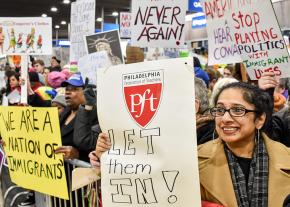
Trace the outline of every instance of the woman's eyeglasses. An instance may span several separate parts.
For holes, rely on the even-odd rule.
[[[229,109],[227,109],[220,107],[214,107],[210,109],[210,111],[211,115],[215,117],[219,117],[223,116],[226,112],[230,112],[228,113],[233,117],[241,117],[245,115],[246,113],[253,112],[257,112],[256,110],[252,110],[246,109],[242,107],[233,107]]]

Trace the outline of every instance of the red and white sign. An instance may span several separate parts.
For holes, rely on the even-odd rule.
[[[124,96],[128,111],[133,119],[143,128],[147,126],[157,112],[161,99],[162,94],[163,78],[163,71],[161,70],[159,71],[153,71],[137,73],[123,75],[123,84]]]
[[[131,13],[127,12],[120,12],[120,38],[131,38]]]

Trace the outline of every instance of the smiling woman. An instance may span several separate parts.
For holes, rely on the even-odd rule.
[[[290,150],[283,145],[270,140],[264,133],[260,132],[267,124],[272,112],[272,108],[270,97],[265,93],[256,87],[245,83],[236,82],[223,87],[214,100],[215,106],[210,112],[215,118],[216,128],[219,138],[198,147],[201,190],[202,200],[209,201],[232,207],[236,206],[243,207],[249,206],[254,207],[263,206],[282,206],[283,203],[290,191],[290,177],[289,170]],[[225,189],[227,193],[224,193]]]

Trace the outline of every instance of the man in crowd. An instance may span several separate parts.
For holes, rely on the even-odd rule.
[[[45,65],[43,61],[44,60],[37,59],[39,60],[35,60],[33,64],[36,72],[42,74],[44,73]]]
[[[62,83],[62,87],[65,87],[65,97],[67,106],[64,110],[60,117],[60,124],[62,140],[63,146],[59,147],[56,151],[56,153],[63,153],[65,159],[80,159],[88,162],[88,155],[91,149],[95,148],[95,141],[96,137],[88,136],[84,136],[79,132],[75,132],[76,128],[79,129],[80,123],[84,118],[79,118],[83,113],[88,115],[90,113],[91,118],[87,117],[90,121],[92,125],[97,123],[97,118],[96,109],[94,109],[95,114],[90,112],[94,108],[93,106],[89,107],[85,104],[91,104],[92,100],[86,89],[84,96],[84,89],[85,85],[81,76],[78,72],[72,76],[68,80]],[[90,133],[90,129],[86,132]],[[82,105],[86,105],[83,108]],[[93,146],[87,146],[91,144]],[[89,110],[87,111],[83,110]],[[76,135],[73,134],[76,133]]]

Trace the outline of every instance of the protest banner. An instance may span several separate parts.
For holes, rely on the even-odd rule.
[[[155,1],[149,0],[132,0],[132,18],[131,22],[132,34],[132,46],[149,47],[159,47],[176,48],[184,45],[184,35],[185,18],[188,2],[187,0],[170,0],[172,1],[162,0]]]
[[[71,45],[70,46],[70,61],[77,61],[82,57],[87,54],[85,43],[83,39],[85,35],[89,35],[94,34],[95,30],[95,0],[80,0],[82,1],[77,1],[72,3],[71,6],[71,20],[70,41]]]
[[[123,38],[131,38],[131,13],[127,12],[120,12],[120,37]]]
[[[272,71],[279,77],[289,77],[290,74],[289,69],[289,55],[280,29],[270,0],[240,1],[231,1],[223,0],[218,2],[215,0],[205,0],[203,5],[207,18],[208,28],[207,26],[209,41],[209,65],[225,63],[230,63],[243,62],[251,79],[259,79],[264,71]]]
[[[15,55],[51,55],[52,51],[52,18],[34,17],[0,17],[0,39],[3,38],[3,43],[0,42],[0,54]]]
[[[57,108],[11,107],[13,106],[6,107],[2,106],[0,109],[0,124],[1,136],[6,144],[4,148],[8,162],[10,176],[12,181],[13,182],[22,187],[64,199],[68,199],[68,192],[63,158],[61,154],[55,154],[54,151],[57,147],[61,146],[61,138]]]
[[[95,52],[106,51],[110,60],[112,64],[112,65],[116,65],[124,63],[123,56],[121,48],[120,38],[119,34],[119,30],[112,30],[110,31],[97,33],[97,34],[85,36],[85,38],[87,53],[90,54]]]
[[[98,115],[102,131],[108,133],[112,144],[111,150],[103,154],[101,158],[101,164],[102,192],[108,192],[102,194],[103,207],[136,206],[165,207],[200,206],[200,196],[195,123],[194,96],[194,80],[192,70],[186,63],[191,63],[191,59],[184,58],[180,59],[153,61],[126,65],[113,66],[106,70],[98,70]]]
[[[106,51],[100,51],[102,52],[98,52],[92,53],[83,57],[79,59],[78,64],[78,69],[81,73],[84,78],[87,77],[92,83],[96,85],[97,83],[97,70],[100,68],[106,68],[112,65],[110,60]]]

